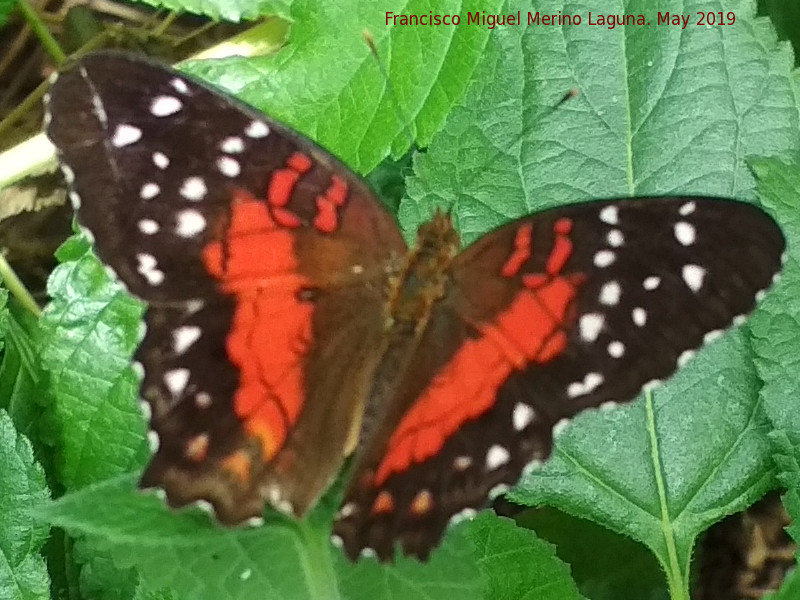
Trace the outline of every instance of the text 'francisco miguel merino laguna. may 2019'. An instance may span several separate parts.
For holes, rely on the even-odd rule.
[[[659,11],[651,15],[639,14],[600,14],[589,12],[585,14],[564,14],[560,12],[553,14],[546,14],[537,12],[497,14],[487,13],[483,11],[467,12],[464,17],[458,14],[418,13],[400,14],[386,11],[385,16],[386,25],[400,26],[482,26],[491,29],[500,26],[516,26],[520,25],[539,26],[553,26],[578,25],[602,26],[612,30],[617,26],[651,26],[677,26],[683,29],[692,25],[699,26],[732,25],[737,21],[734,11],[698,12],[685,14]]]

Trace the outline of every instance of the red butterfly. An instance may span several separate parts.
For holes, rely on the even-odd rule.
[[[59,151],[79,218],[95,240],[97,251],[134,294],[148,302],[147,331],[135,356],[143,368],[142,394],[150,408],[159,446],[142,479],[142,487],[163,486],[173,507],[203,499],[212,503],[221,522],[236,523],[262,514],[265,502],[300,517],[312,507],[352,453],[353,470],[334,529],[350,558],[371,547],[382,560],[392,558],[397,541],[404,552],[426,558],[455,514],[484,506],[489,496],[515,482],[526,468],[550,455],[554,427],[587,407],[632,399],[648,381],[668,377],[690,352],[748,312],[779,270],[785,241],[777,225],[758,208],[733,201],[686,197],[608,200],[567,206],[530,215],[494,230],[463,251],[449,217],[440,213],[420,228],[415,246],[409,251],[394,220],[357,175],[312,142],[250,108],[170,69],[128,55],[101,53],[85,57],[58,78],[50,92],[47,131]]]

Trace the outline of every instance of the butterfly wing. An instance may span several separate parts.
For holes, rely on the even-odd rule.
[[[143,367],[142,394],[152,413],[151,425],[161,444],[141,480],[144,486],[163,486],[173,506],[204,498],[212,503],[222,521],[235,522],[260,514],[265,500],[302,515],[336,474],[359,418],[359,404],[383,329],[383,297],[387,266],[403,258],[406,248],[395,223],[357,176],[317,145],[253,110],[180,73],[141,59],[114,53],[99,53],[85,57],[57,77],[48,97],[47,134],[57,147],[80,222],[95,240],[97,252],[135,295],[147,301],[146,332],[135,357]]]
[[[458,256],[451,267],[449,290],[430,318],[428,330],[393,403],[406,404],[409,410],[379,431],[361,452],[334,531],[352,558],[369,547],[382,559],[391,558],[398,541],[405,553],[426,557],[455,514],[486,505],[488,495],[516,482],[526,467],[549,456],[555,425],[588,407],[632,400],[649,381],[666,378],[696,349],[753,309],[756,300],[779,271],[785,241],[777,225],[759,209],[747,204],[711,199],[674,197],[593,202],[554,209],[523,218],[486,235]]]

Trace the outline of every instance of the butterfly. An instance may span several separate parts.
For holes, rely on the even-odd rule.
[[[211,503],[220,522],[232,525],[261,515],[266,504],[301,518],[314,505],[348,459],[352,468],[333,530],[349,558],[372,552],[385,561],[397,551],[426,559],[454,517],[472,512],[550,454],[554,429],[584,409],[633,399],[648,382],[667,378],[695,349],[743,319],[780,271],[785,241],[776,222],[755,206],[730,200],[695,197],[626,198],[581,203],[538,212],[503,225],[463,249],[449,214],[437,212],[409,249],[394,218],[357,175],[311,140],[203,83],[146,59],[105,51],[85,56],[57,77],[47,98],[46,132],[57,149],[78,218],[100,255],[132,293],[147,302],[146,329],[135,357],[142,376],[141,392],[159,445],[141,479],[141,486],[164,488],[169,505],[178,507],[200,500]]]

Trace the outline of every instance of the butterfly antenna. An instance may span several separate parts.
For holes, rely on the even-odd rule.
[[[409,126],[410,121],[403,112],[393,88],[385,66],[381,60],[377,50],[373,36],[369,30],[365,29],[362,34],[366,43],[369,48],[371,53],[374,58],[380,72],[383,76],[387,91],[389,97],[396,117],[403,127],[403,130],[408,139],[409,146],[413,147],[415,143],[415,137]]]

